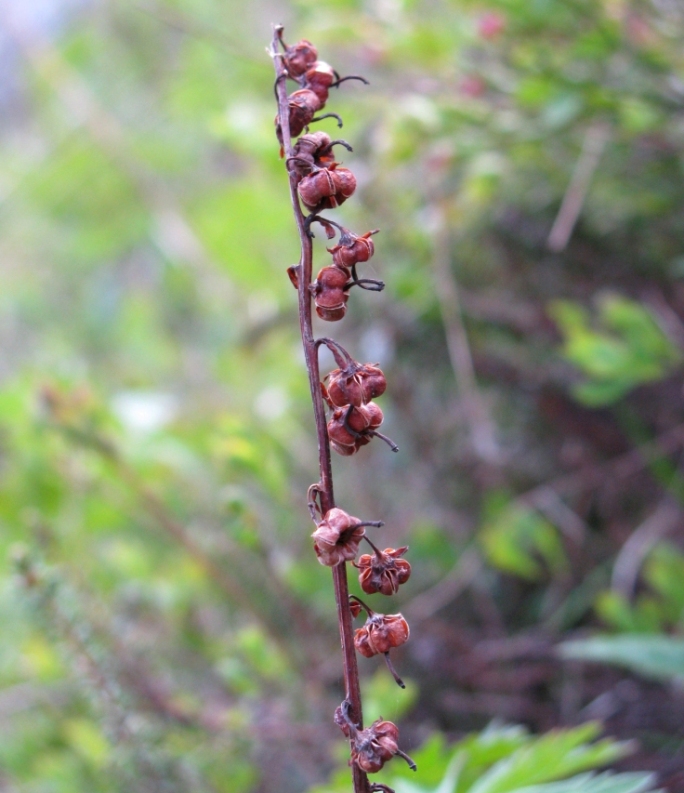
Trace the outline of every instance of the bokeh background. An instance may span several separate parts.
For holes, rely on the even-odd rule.
[[[362,272],[388,283],[383,294],[354,291],[346,319],[317,331],[334,336],[361,360],[381,363],[390,384],[381,404],[400,455],[376,441],[353,458],[334,460],[338,502],[353,514],[385,521],[380,545],[409,545],[413,577],[385,610],[405,613],[413,638],[394,658],[409,687],[399,692],[381,664],[361,659],[366,717],[398,719],[403,745],[420,763],[415,777],[394,761],[381,779],[401,793],[505,793],[539,783],[547,793],[684,789],[684,650],[680,636],[684,607],[682,362],[684,358],[684,6],[676,0],[303,0],[241,3],[223,0],[1,0],[0,21],[0,791],[29,793],[349,791],[346,747],[330,716],[341,698],[340,657],[330,575],[313,557],[305,492],[316,476],[316,449],[293,291],[285,271],[299,257],[284,168],[273,133],[273,68],[267,53],[272,23],[283,22],[287,42],[308,37],[341,74],[365,74],[371,86],[348,82],[332,94],[328,108],[342,114],[359,190],[333,217],[361,233],[379,226],[375,256]],[[576,776],[609,763],[620,776]],[[328,263],[319,233],[315,262]]]

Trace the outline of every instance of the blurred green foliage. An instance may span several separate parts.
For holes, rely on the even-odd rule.
[[[557,302],[553,307],[552,314],[565,337],[564,353],[568,360],[579,368],[588,380],[574,387],[575,396],[590,407],[613,403],[640,384],[661,380],[679,360],[680,353],[659,327],[647,310],[637,302],[616,296],[604,296],[598,307],[599,322],[606,328],[595,330],[590,326],[587,313],[580,305],[564,301]]]

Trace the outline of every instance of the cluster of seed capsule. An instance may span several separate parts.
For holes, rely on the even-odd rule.
[[[368,594],[395,595],[401,585],[409,579],[412,567],[403,557],[409,547],[379,549],[366,534],[366,527],[380,527],[384,524],[379,521],[363,521],[336,507],[322,514],[317,502],[318,485],[312,485],[309,491],[309,506],[316,528],[312,535],[314,542],[314,550],[320,564],[331,567],[350,562],[359,570],[359,582],[363,591]],[[351,615],[356,619],[364,610],[367,618],[364,625],[355,631],[354,644],[357,651],[366,658],[383,655],[390,671],[399,685],[404,688],[403,682],[392,665],[389,655],[390,650],[402,645],[408,640],[410,633],[408,624],[401,614],[378,614],[359,598],[352,595],[350,602]],[[365,539],[374,553],[361,555],[356,562],[360,544]]]
[[[279,54],[285,70],[284,77],[295,81],[299,88],[288,96],[288,121],[291,138],[299,138],[288,152],[287,169],[296,181],[298,197],[308,214],[304,223],[308,232],[315,221],[323,227],[329,241],[339,233],[338,243],[328,249],[333,262],[320,270],[308,288],[320,319],[336,322],[345,316],[350,289],[355,286],[372,291],[381,291],[385,285],[379,280],[358,277],[357,264],[366,262],[374,255],[373,230],[359,236],[319,213],[336,208],[354,194],[357,182],[352,172],[335,160],[334,146],[353,150],[345,140],[334,140],[324,132],[309,132],[309,124],[332,115],[342,127],[341,119],[334,113],[315,115],[326,105],[330,89],[349,79],[365,80],[356,76],[341,78],[329,64],[319,60],[315,46],[305,39],[288,48],[279,29],[277,38],[285,51]],[[309,488],[309,508],[316,527],[312,535],[318,562],[331,568],[351,562],[359,571],[359,583],[365,594],[394,595],[409,578],[412,567],[403,557],[408,547],[378,549],[366,534],[366,528],[383,526],[380,521],[362,521],[337,507],[323,511],[320,504],[320,484]],[[336,341],[326,338],[317,341],[330,349],[338,366],[321,383],[322,396],[330,411],[327,430],[331,448],[344,457],[352,455],[377,436],[398,452],[396,445],[377,430],[384,420],[382,411],[373,400],[384,393],[387,385],[383,371],[375,364],[357,362]],[[351,743],[351,762],[366,773],[377,773],[389,759],[399,754],[415,770],[415,763],[398,748],[398,729],[393,723],[380,719],[364,730],[350,718],[350,704],[346,699],[335,712],[335,720]],[[389,652],[409,640],[409,625],[401,614],[379,614],[357,597],[351,596],[348,608],[355,619],[365,612],[366,622],[353,633],[355,650],[367,658],[382,655],[397,684],[404,686],[390,659]],[[299,289],[300,267],[295,265],[287,271],[294,286]],[[283,133],[280,117],[276,117],[276,133],[283,153]],[[373,551],[357,558],[361,541],[366,541]],[[386,785],[372,784],[369,790],[393,793]]]
[[[342,456],[350,456],[369,443],[373,437],[379,437],[389,444],[394,451],[398,451],[398,446],[377,430],[384,420],[383,412],[373,399],[382,395],[386,389],[386,378],[377,364],[361,364],[353,359],[338,343],[326,338],[319,341],[331,349],[339,366],[325,377],[327,383],[321,383],[323,397],[331,412],[327,427],[331,448]]]
[[[327,63],[318,59],[317,49],[310,41],[302,40],[289,47],[284,44],[281,33],[280,40],[284,48],[282,60],[289,78],[297,82],[301,87],[288,96],[289,122],[291,138],[299,136],[310,123],[319,119],[315,117],[316,113],[323,109],[328,99],[330,88],[338,86],[346,80],[353,79],[367,82],[364,78],[357,76],[340,77],[334,69]],[[276,117],[276,131],[279,142],[283,144],[282,130]],[[337,117],[339,126],[342,126],[338,115],[330,113],[322,117]]]

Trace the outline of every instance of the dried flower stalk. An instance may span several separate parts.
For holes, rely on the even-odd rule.
[[[381,292],[385,285],[377,280],[358,277],[356,265],[366,261],[374,254],[373,230],[359,236],[318,213],[335,208],[352,196],[357,184],[352,172],[335,161],[333,149],[337,145],[353,150],[345,140],[333,140],[325,132],[309,132],[310,123],[333,116],[342,127],[342,120],[334,113],[319,114],[327,102],[330,89],[349,79],[367,81],[357,76],[341,78],[329,64],[319,60],[316,47],[305,39],[290,47],[284,44],[282,26],[275,26],[270,52],[276,72],[275,92],[277,100],[276,133],[288,172],[291,202],[301,244],[300,262],[287,270],[298,293],[300,328],[309,380],[319,450],[319,481],[309,488],[308,505],[316,528],[312,536],[318,561],[332,570],[343,659],[345,697],[334,718],[349,741],[354,793],[392,792],[386,785],[370,783],[366,773],[374,773],[397,754],[415,767],[398,747],[397,726],[380,719],[364,731],[356,650],[365,655],[383,654],[396,681],[403,686],[389,659],[389,649],[407,641],[410,629],[401,615],[380,615],[363,605],[368,614],[367,626],[354,632],[352,621],[360,608],[358,599],[350,599],[346,564],[354,561],[367,527],[382,526],[380,521],[363,521],[335,506],[330,447],[343,456],[351,456],[377,436],[398,452],[396,444],[376,430],[384,418],[381,409],[371,400],[385,392],[385,376],[376,364],[358,364],[341,345],[329,338],[314,339],[312,324],[312,301],[321,320],[337,321],[345,315],[351,287]],[[411,566],[399,558],[407,549],[380,551],[368,540],[376,554],[364,561],[361,576],[375,583],[366,583],[365,591],[394,594],[400,584],[407,580]],[[338,243],[328,250],[333,260],[313,278],[312,224],[318,222],[330,240],[338,233]],[[317,349],[323,344],[330,349],[339,367],[321,380]],[[287,94],[287,79],[297,82],[299,89]],[[326,404],[332,414],[326,418]],[[294,145],[291,138],[301,135]],[[302,205],[310,212],[305,217]]]

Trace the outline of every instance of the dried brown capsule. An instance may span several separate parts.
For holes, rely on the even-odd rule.
[[[318,316],[327,321],[336,321],[342,319],[346,311],[346,306],[348,299],[348,293],[344,288],[348,280],[348,274],[339,268],[330,266],[322,269],[309,287],[310,291],[314,297],[315,306]]]
[[[317,132],[304,134],[295,142],[292,155],[288,158],[287,165],[288,169],[296,172],[301,176],[307,175],[319,168],[328,168],[334,164],[334,157],[333,146],[340,145],[352,152],[352,147],[345,141],[341,139],[333,140],[324,132]],[[331,227],[328,232],[328,239],[335,235]],[[330,221],[318,220],[328,226],[332,225]]]
[[[348,426],[345,420],[350,408],[346,406],[334,410],[332,416],[328,422],[327,427],[330,440],[335,443],[346,446],[355,446],[358,433],[354,432]]]
[[[397,755],[404,759],[412,770],[416,771],[416,766],[412,759],[398,748],[399,731],[395,724],[386,720],[378,719],[365,730],[358,730],[354,732],[350,764],[355,762],[360,769],[369,774],[378,772],[393,757]],[[375,786],[375,789],[386,790],[386,786]]]
[[[346,305],[348,298],[347,293],[340,290],[331,290],[325,295],[323,295],[315,301],[316,314],[323,320],[328,321],[338,321],[344,318],[347,309]]]
[[[358,445],[360,440],[365,440],[359,445],[365,445],[372,436],[368,436],[368,440],[362,436],[366,431],[373,430],[382,423],[382,412],[373,402],[368,405],[352,406],[348,405],[334,410],[332,416],[327,425],[330,439],[336,443],[349,446]]]
[[[338,452],[338,445],[350,447],[339,452],[345,456],[349,456],[363,446],[369,443],[373,437],[379,437],[391,446],[393,451],[398,451],[398,447],[388,438],[377,431],[377,427],[383,422],[383,415],[381,409],[373,402],[356,406],[348,406],[335,409],[328,423],[327,427],[332,447]]]
[[[334,195],[323,199],[321,209],[334,208],[340,205],[355,193],[356,185],[356,179],[353,173],[347,168],[339,167],[334,163],[329,167],[333,174],[336,188]]]
[[[374,403],[371,402],[360,406],[352,406],[347,415],[347,426],[357,433],[361,434],[367,430],[376,428],[381,425],[384,417],[380,408]]]
[[[309,41],[304,39],[289,47],[286,47],[283,57],[284,64],[289,76],[294,79],[298,78],[305,74],[317,61],[318,53],[316,47]]]
[[[298,186],[299,195],[307,208],[314,210],[330,208],[335,208],[341,204],[354,193],[356,186],[356,180],[351,171],[334,163],[328,167],[319,169],[303,177]]]
[[[317,315],[326,321],[336,321],[342,319],[346,311],[346,306],[348,299],[348,293],[344,288],[348,280],[348,274],[339,268],[331,266],[321,269],[309,288],[314,298]]]
[[[287,164],[289,168],[296,171],[302,175],[306,175],[312,171],[314,167],[320,165],[318,161],[320,152],[330,151],[330,156],[332,159],[331,145],[332,141],[330,137],[327,133],[320,131],[303,135],[298,139],[293,148],[293,153]]]
[[[344,267],[351,267],[360,262],[365,262],[369,260],[374,253],[374,244],[371,237],[377,230],[370,231],[360,237],[347,230],[345,230],[336,246],[327,249],[333,256],[333,261],[337,266]]]
[[[327,168],[321,168],[308,175],[304,176],[298,186],[298,191],[303,203],[309,208],[313,208],[319,205],[323,198],[335,195],[336,187],[332,172]]]
[[[302,89],[292,93],[288,98],[289,118],[290,135],[294,138],[300,135],[313,119],[316,113],[322,106],[318,97],[313,91],[306,89]],[[277,137],[280,143],[283,144],[282,129],[277,115],[275,120]]]
[[[328,266],[321,269],[318,274],[312,285],[311,291],[315,295],[327,289],[343,289],[349,280],[349,274],[341,268],[332,266]]]
[[[363,390],[364,402],[368,403],[373,399],[382,395],[386,391],[387,382],[384,374],[380,368],[376,365],[370,364],[365,364],[358,370],[358,374],[361,378]]]
[[[393,666],[389,652],[393,648],[399,646],[407,641],[410,634],[408,624],[401,614],[389,615],[377,614],[360,599],[353,594],[350,598],[350,608],[356,603],[367,612],[367,619],[365,625],[361,628],[356,630],[354,636],[354,645],[358,652],[369,658],[375,655],[382,654],[389,670],[396,682],[401,688],[405,688],[405,684]],[[355,617],[359,612],[359,608],[352,611]]]
[[[306,72],[303,79],[303,86],[315,92],[319,98],[322,106],[328,101],[329,89],[336,80],[335,72],[331,66],[323,61],[317,60]]]
[[[354,642],[357,651],[365,657],[369,658],[379,654],[387,653],[393,648],[400,646],[408,640],[410,633],[408,624],[401,614],[385,615],[370,612],[367,621],[363,627],[355,631]]]
[[[398,755],[404,759],[412,770],[416,771],[416,765],[411,758],[398,748],[399,731],[395,724],[381,718],[372,723],[367,729],[361,730],[352,720],[349,715],[350,707],[350,701],[346,700],[336,709],[334,719],[345,735],[351,739],[352,745],[350,764],[355,764],[366,773],[375,773],[381,769],[387,761]],[[384,785],[371,785],[370,790],[385,791],[392,790]]]
[[[383,552],[373,546],[374,554],[363,554],[355,565],[359,570],[359,582],[364,592],[371,594],[379,592],[387,596],[396,594],[400,586],[410,578],[411,567],[408,561],[400,558],[408,549],[408,545],[397,549],[386,548]]]
[[[330,406],[341,407],[348,405],[359,406],[370,401],[374,398],[383,394],[386,388],[386,380],[384,374],[375,364],[360,364],[351,360],[347,366],[333,370],[326,378],[328,380],[326,392]]]
[[[364,402],[364,392],[361,378],[358,375],[356,370],[351,371],[336,369],[328,375],[327,394],[330,406],[343,407],[350,405],[361,406]]]
[[[342,562],[354,559],[358,551],[359,545],[365,534],[364,523],[339,508],[333,508],[326,513],[321,521],[317,524],[317,528],[312,535],[315,541],[314,548],[319,562],[324,565],[332,567]]]
[[[391,722],[379,719],[366,729],[358,731],[354,740],[351,756],[351,762],[357,764],[360,769],[366,773],[377,773],[398,751],[398,728]]]

